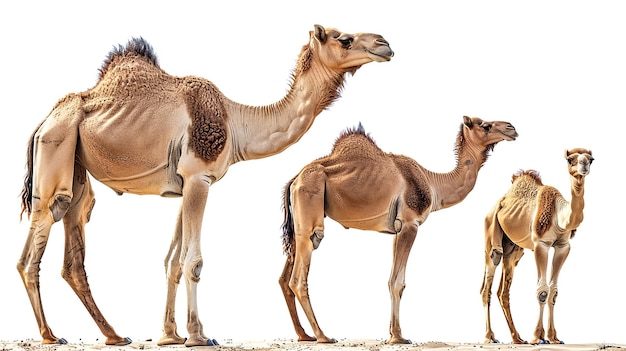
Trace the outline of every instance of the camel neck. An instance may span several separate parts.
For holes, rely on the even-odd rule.
[[[318,65],[314,65],[305,72],[296,73],[288,93],[279,101],[267,106],[251,106],[230,102],[228,110],[231,135],[235,144],[235,162],[245,160],[264,158],[281,152],[299,140],[310,128],[315,118],[338,97],[344,79],[343,75],[325,70]],[[297,68],[295,72],[301,72]]]
[[[454,169],[447,173],[440,173],[428,172],[427,175],[431,180],[431,184],[436,201],[433,204],[433,211],[449,207],[459,203],[471,192],[476,183],[477,175],[485,160],[483,156],[484,152],[480,150],[468,150],[468,147],[457,151],[458,156],[456,165]]]
[[[571,211],[569,221],[566,229],[574,229],[578,227],[583,220],[584,198],[584,177],[571,177],[571,196],[572,196],[570,204]]]

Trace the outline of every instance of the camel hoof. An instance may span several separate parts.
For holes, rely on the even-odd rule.
[[[52,339],[43,339],[41,342],[41,344],[46,345],[64,345],[68,344],[68,341],[66,339],[62,338],[56,338]]]
[[[317,343],[326,343],[333,344],[338,342],[337,339],[333,338],[329,338],[325,337],[323,338],[319,338],[317,339]]]
[[[128,345],[132,343],[132,340],[128,337],[123,337],[125,338],[118,339],[116,338],[111,340],[107,339],[105,342],[105,345],[112,346],[123,346]]]
[[[183,344],[185,343],[187,339],[179,336],[177,335],[173,335],[175,336],[165,336],[161,337],[157,343],[158,346],[174,345],[178,345]]]
[[[400,338],[393,338],[389,340],[388,339],[388,344],[412,344],[412,342],[410,339]]]
[[[123,346],[128,345],[132,343],[132,339],[128,337],[126,337],[125,336],[124,341],[120,342],[115,344],[115,346]]]
[[[193,341],[195,340],[188,339],[186,340],[185,345],[186,347],[205,346],[218,346],[219,344],[216,339],[212,339],[208,338],[206,340],[200,339]]]

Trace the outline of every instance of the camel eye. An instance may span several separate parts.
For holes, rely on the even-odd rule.
[[[492,126],[491,124],[483,124],[482,127],[483,128],[485,132],[489,132],[491,130]]]
[[[342,47],[346,48],[350,48],[353,41],[353,38],[351,37],[338,37],[337,39],[342,45]]]
[[[567,157],[567,162],[568,162],[570,166],[574,166],[576,164],[575,160],[576,162],[576,158],[574,157],[569,157],[568,159]]]

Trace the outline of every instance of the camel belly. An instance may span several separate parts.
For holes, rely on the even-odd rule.
[[[497,214],[500,225],[506,235],[517,245],[523,248],[533,250],[534,246],[532,239],[532,216],[534,213],[534,209],[531,209],[527,206],[509,205],[500,209]]]
[[[182,107],[158,110],[146,109],[140,111],[129,106],[114,109],[110,108],[104,111],[93,112],[85,118],[79,127],[79,142],[77,150],[78,160],[90,173],[94,178],[120,193],[168,195],[181,195],[182,182],[176,179],[176,166],[182,147],[184,131],[187,124],[186,110]]]

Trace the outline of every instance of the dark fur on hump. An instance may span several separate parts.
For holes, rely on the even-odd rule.
[[[157,67],[159,66],[157,57],[152,46],[142,37],[131,38],[125,46],[119,45],[113,47],[107,56],[99,70],[99,78],[101,79],[106,73],[109,67],[115,58],[114,57],[131,55],[143,57],[148,61]]]
[[[347,128],[343,131],[340,134],[335,141],[333,148],[333,151],[341,141],[351,135],[361,135],[368,139],[372,144],[376,144],[374,140],[368,132],[367,134],[361,122],[359,122],[358,126],[349,128]]]

